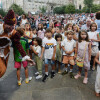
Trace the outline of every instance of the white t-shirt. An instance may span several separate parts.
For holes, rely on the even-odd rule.
[[[97,34],[99,34],[97,31],[93,32],[89,31],[91,32],[88,32],[89,39],[93,39],[97,40],[98,38],[97,39]],[[98,46],[98,42],[92,42],[92,45],[94,45]]]
[[[35,34],[33,34],[33,38],[36,38],[38,36]]]
[[[39,46],[33,46],[34,50],[37,52],[39,57],[41,56],[41,47]]]
[[[45,37],[43,40],[42,46],[45,47],[44,56],[44,58],[48,59],[52,59],[53,56],[54,46],[56,46],[56,40],[53,38],[52,37],[49,41],[49,39]]]
[[[66,51],[63,51],[63,55],[68,55],[64,52],[67,51],[70,52],[71,51],[76,47],[76,43],[75,40],[71,39],[73,40],[69,41],[68,42],[67,38],[62,41],[61,46],[64,46],[65,50]],[[69,56],[74,56],[74,51],[73,53]]]

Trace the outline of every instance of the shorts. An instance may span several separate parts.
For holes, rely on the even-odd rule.
[[[64,64],[68,64],[75,65],[74,57],[72,56],[63,56],[63,62]]]
[[[26,68],[28,64],[28,62],[26,61],[22,61],[24,62],[15,62],[14,68],[21,68],[21,63],[22,63],[24,68]]]
[[[45,64],[49,64],[54,65],[55,63],[56,62],[50,59],[45,59],[44,62]]]

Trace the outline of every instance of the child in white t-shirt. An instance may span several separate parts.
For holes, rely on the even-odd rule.
[[[35,73],[36,77],[36,79],[38,79],[42,78],[42,59],[40,59],[41,53],[41,49],[42,39],[38,37],[37,37],[35,38],[34,38],[33,43],[34,45],[29,47],[31,48],[31,49],[34,54],[34,59],[36,63],[37,72]]]
[[[68,31],[67,34],[67,38],[62,41],[63,57],[63,62],[65,65],[65,71],[61,74],[64,75],[68,73],[67,66],[68,68],[68,64],[70,64],[70,77],[73,78],[74,77],[72,72],[73,68],[73,67],[75,64],[74,59],[74,55],[76,44],[75,40],[73,40],[73,31]]]
[[[92,23],[90,26],[90,30],[92,31],[88,32],[89,39],[91,42],[91,49],[92,47],[91,51],[91,55],[93,59],[91,61],[91,65],[93,66],[92,70],[95,70],[95,59],[96,55],[98,52],[99,51],[98,46],[99,46],[98,42],[100,42],[99,33],[95,30],[97,30],[97,24],[96,23]],[[92,65],[92,63],[93,63],[93,64]]]
[[[44,76],[42,81],[45,82],[48,77],[49,73],[48,75],[48,68],[49,62],[52,66],[51,78],[53,78],[55,75],[55,61],[56,47],[56,41],[53,37],[52,39],[52,33],[51,29],[47,29],[46,31],[47,37],[46,37],[43,39],[42,48],[41,60],[44,54],[44,56],[45,62],[44,60],[45,68],[45,76]]]

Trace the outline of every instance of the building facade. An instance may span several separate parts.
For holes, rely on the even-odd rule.
[[[16,4],[20,6],[22,8],[24,8],[22,9],[26,12],[30,11],[31,12],[39,12],[41,7],[43,7],[43,6],[47,8],[47,12],[51,12],[54,7],[63,5],[67,5],[71,3],[74,4],[77,9],[80,9],[84,7],[84,3],[82,2],[85,0],[1,0],[2,4],[2,8],[7,11],[11,5],[15,3]],[[95,5],[96,4],[100,4],[100,0],[94,0]]]

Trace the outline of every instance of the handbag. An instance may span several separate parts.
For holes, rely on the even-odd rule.
[[[86,51],[86,46],[87,48],[88,43],[86,43],[84,53],[83,58],[77,57],[76,60],[76,65],[80,67],[83,67],[85,55]]]

